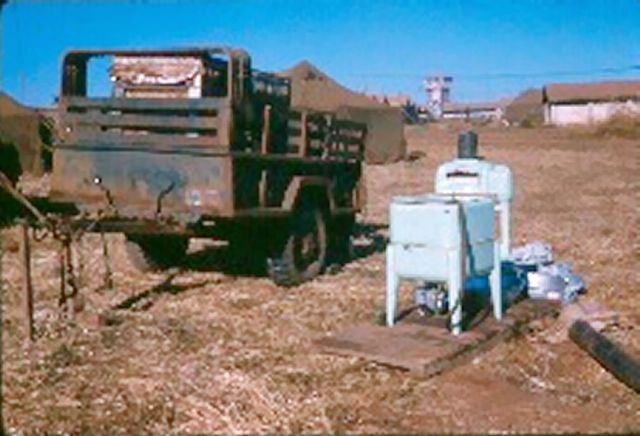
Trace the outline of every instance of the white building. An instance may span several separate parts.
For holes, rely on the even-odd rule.
[[[467,103],[453,102],[449,102],[442,105],[442,119],[486,120],[501,120],[505,112],[505,108],[509,103],[511,99],[500,99],[502,100],[487,102],[471,102]]]
[[[561,126],[575,124],[592,124],[604,121],[617,114],[640,115],[640,81],[613,81],[605,82],[574,84],[551,84],[544,87],[543,92],[544,114],[545,124]]]

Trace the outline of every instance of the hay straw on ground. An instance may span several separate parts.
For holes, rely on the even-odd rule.
[[[373,322],[383,305],[384,255],[380,251],[350,264],[334,275],[327,275],[294,289],[278,289],[267,278],[235,277],[214,268],[179,272],[167,289],[148,298],[142,306],[116,312],[108,326],[95,324],[98,313],[164,282],[167,275],[137,273],[127,262],[122,235],[109,236],[116,289],[101,289],[104,266],[100,260],[101,246],[98,235],[88,235],[75,250],[83,261],[83,293],[87,302],[75,325],[56,320],[57,291],[55,245],[45,241],[34,245],[38,342],[28,351],[23,344],[17,251],[7,251],[4,260],[5,415],[9,429],[33,432],[183,433],[315,432],[488,431],[622,431],[638,428],[640,400],[570,345],[521,340],[502,344],[475,363],[425,382],[361,360],[317,354],[311,340],[354,323]],[[560,129],[480,129],[481,155],[510,165],[515,172],[514,241],[521,242],[542,239],[551,243],[560,259],[567,261],[585,278],[592,298],[619,311],[638,311],[637,261],[638,159],[636,142],[613,138],[580,138]],[[392,195],[422,193],[431,189],[436,165],[454,156],[456,130],[427,127],[408,128],[409,149],[426,152],[422,160],[366,168],[369,202],[364,218],[369,222],[386,224],[388,203]],[[5,244],[11,245],[17,230],[4,230]],[[631,333],[619,339],[634,344]],[[541,335],[549,326],[540,326]]]

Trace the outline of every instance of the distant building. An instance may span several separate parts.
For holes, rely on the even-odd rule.
[[[619,113],[640,114],[640,81],[610,81],[606,82],[567,84],[552,84],[545,86],[543,90],[544,116],[545,124],[555,125],[586,124],[591,124],[605,121],[614,115]]]
[[[410,96],[402,94],[389,95],[383,94],[366,94],[376,101],[392,108],[399,108],[402,112],[403,120],[405,124],[417,124],[423,122],[420,118],[418,112],[418,107],[412,100]]]
[[[389,95],[385,94],[365,94],[372,98],[376,101],[383,104],[393,107],[404,107],[413,104],[410,96],[402,94]]]
[[[488,102],[456,103],[451,102],[443,104],[441,119],[455,119],[478,120],[499,120],[503,118],[506,107],[511,100],[506,99],[496,101]]]

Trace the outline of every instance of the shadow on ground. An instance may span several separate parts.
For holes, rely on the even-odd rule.
[[[266,277],[266,272],[264,262],[257,259],[251,253],[235,251],[226,242],[205,247],[190,253],[184,263],[179,267],[167,271],[166,276],[162,282],[113,306],[112,310],[147,310],[164,294],[175,295],[188,290],[206,285],[211,282],[205,279],[197,282],[181,285],[172,282],[183,273],[190,271],[213,272],[219,272],[229,276],[258,277]],[[363,223],[356,225],[353,235],[353,248],[348,262],[330,264],[327,268],[327,273],[335,273],[350,262],[366,258],[376,253],[383,252],[386,246],[385,226],[377,224]]]
[[[183,265],[186,270],[209,272],[215,271],[233,276],[266,277],[265,259],[261,258],[246,250],[242,251],[234,250],[231,246],[222,244],[203,248],[189,254]],[[334,272],[350,262],[366,258],[376,253],[384,251],[387,239],[384,233],[386,226],[370,223],[358,223],[354,229],[352,249],[348,260],[341,263],[331,260],[327,269]]]

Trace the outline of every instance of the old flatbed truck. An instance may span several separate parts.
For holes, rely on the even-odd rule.
[[[220,47],[191,49],[161,50],[88,50],[68,52],[63,58],[61,91],[58,103],[60,136],[54,148],[50,200],[75,204],[81,212],[74,220],[79,223],[92,223],[91,231],[125,233],[129,256],[136,266],[146,269],[166,268],[179,262],[185,255],[190,237],[212,237],[229,241],[231,251],[243,259],[262,258],[269,274],[278,285],[293,286],[320,274],[332,254],[345,254],[355,218],[364,201],[362,166],[366,128],[362,124],[337,118],[334,114],[291,109],[288,80],[252,69],[249,55],[244,50]],[[92,78],[87,64],[93,59],[111,59],[109,96],[96,98],[87,93]]]

